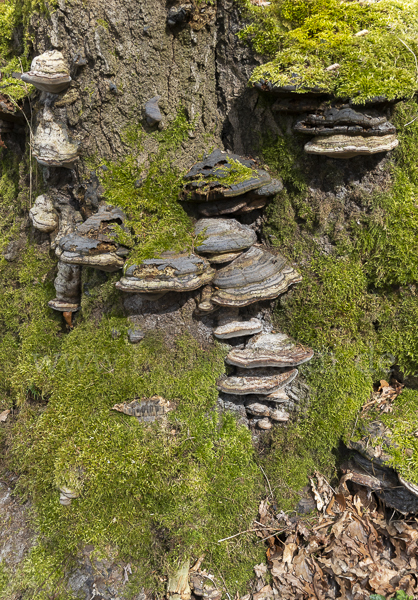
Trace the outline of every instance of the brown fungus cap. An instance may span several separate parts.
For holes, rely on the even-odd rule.
[[[64,60],[62,53],[56,50],[50,50],[34,58],[32,62],[30,71],[22,74],[21,79],[25,82],[33,85],[39,90],[56,94],[65,90],[69,86],[71,79],[68,68]]]
[[[287,262],[281,255],[275,255],[262,248],[254,246],[226,266],[218,270],[213,282],[216,289],[211,302],[224,306],[245,306],[258,301],[273,299],[286,291],[293,284],[301,281],[301,277]]]
[[[346,159],[361,155],[369,155],[392,150],[398,146],[398,140],[395,134],[379,136],[354,136],[342,135],[320,136],[316,137],[305,145],[304,149],[306,153],[336,158]]]
[[[226,359],[226,363],[244,368],[267,367],[289,367],[298,366],[311,360],[314,354],[310,348],[306,348],[293,342],[289,337],[284,334],[260,334],[253,338],[249,342],[244,350],[234,349],[230,351]]]
[[[217,382],[217,389],[227,394],[244,395],[251,394],[264,395],[268,395],[284,387],[294,380],[298,373],[297,369],[284,372],[278,372],[277,369],[250,369],[246,370],[239,370],[236,375],[228,376],[225,375],[220,377]]]

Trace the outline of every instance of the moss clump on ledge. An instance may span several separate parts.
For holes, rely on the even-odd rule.
[[[249,0],[242,0],[251,21],[239,34],[240,38],[251,43],[257,52],[271,58],[271,61],[256,68],[251,77],[250,82],[267,81],[276,86],[296,86],[299,93],[316,87],[339,98],[351,98],[354,103],[361,104],[381,95],[389,100],[411,97],[418,88],[417,56],[418,52],[418,3],[401,0],[382,0],[376,3],[367,3],[355,1],[325,0],[272,0],[270,7],[254,7]],[[339,64],[335,70],[327,71],[328,66]]]
[[[103,161],[98,169],[98,174],[105,191],[105,197],[108,202],[122,208],[129,218],[124,224],[132,231],[130,235],[120,230],[118,241],[133,248],[126,264],[136,264],[147,258],[151,258],[166,250],[182,251],[193,246],[194,236],[192,222],[178,201],[179,195],[183,185],[182,174],[172,163],[181,143],[187,139],[189,131],[194,127],[188,120],[181,108],[175,118],[164,131],[152,133],[149,137],[154,143],[156,148],[155,153],[150,153],[150,165],[141,164],[139,158],[143,150],[145,134],[140,125],[133,125],[126,131],[124,139],[129,149],[129,154],[117,162]]]

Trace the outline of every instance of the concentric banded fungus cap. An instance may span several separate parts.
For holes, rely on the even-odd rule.
[[[283,293],[293,284],[301,281],[301,277],[285,260],[282,256],[273,254],[259,247],[253,246],[238,258],[218,271],[213,281],[216,290],[212,298],[212,302],[224,306],[245,306],[258,301],[272,299]]]
[[[246,370],[239,370],[237,375],[229,376],[224,375],[217,380],[217,389],[222,392],[229,394],[244,395],[251,394],[264,395],[268,395],[282,388],[290,383],[298,375],[298,370],[294,369],[290,371],[278,373],[276,369],[250,369]]]
[[[214,334],[217,338],[222,339],[229,339],[242,336],[253,335],[262,332],[262,325],[261,321],[255,318],[253,318],[248,321],[233,321],[227,324],[218,327],[214,330]]]
[[[53,114],[49,107],[45,107],[35,133],[33,141],[33,153],[39,164],[46,166],[55,166],[69,168],[73,168],[75,163],[78,159],[78,144],[70,140],[67,129],[63,124],[55,121]]]
[[[65,263],[91,266],[109,272],[116,271],[124,265],[124,257],[128,253],[128,249],[119,245],[115,239],[116,235],[115,226],[122,225],[126,217],[121,209],[107,206],[101,206],[98,212],[91,216],[85,222],[78,226],[75,232],[61,238],[59,242],[59,246],[61,251],[60,258]]]
[[[55,230],[59,224],[59,219],[58,214],[53,205],[51,198],[47,195],[41,195],[36,198],[34,205],[30,210],[29,213],[30,218],[35,229],[45,232],[50,232]]]
[[[144,293],[167,292],[171,291],[182,292],[195,290],[211,282],[215,274],[214,270],[206,259],[193,254],[166,252],[159,258],[145,260],[139,265],[134,265],[128,268],[125,275],[116,285],[117,289],[126,292],[139,292]]]
[[[229,353],[226,359],[226,363],[244,368],[267,367],[291,367],[300,365],[311,360],[314,354],[312,350],[294,343],[289,337],[284,334],[260,334],[250,340],[244,350],[236,349],[232,349]]]
[[[159,396],[154,396],[150,398],[136,398],[132,401],[114,405],[111,409],[116,411],[121,412],[127,415],[136,417],[139,421],[146,422],[150,422],[154,421],[158,418],[164,416],[170,409],[170,402]]]
[[[58,266],[58,273],[55,279],[54,284],[57,296],[56,298],[48,302],[48,306],[53,309],[62,312],[76,312],[80,307],[81,281],[81,269],[79,266],[66,264],[59,261]]]
[[[25,82],[33,85],[38,89],[47,92],[54,93],[58,93],[66,89],[69,85],[71,81],[68,68],[64,60],[62,53],[56,50],[50,50],[34,58],[32,62],[30,71],[22,74],[21,79]]]
[[[201,235],[205,238],[200,245],[196,248],[197,252],[210,255],[228,253],[245,250],[255,243],[257,239],[256,233],[249,227],[241,224],[235,219],[200,219],[195,226],[195,235]]]
[[[395,133],[390,135],[376,136],[364,137],[366,136],[351,136],[343,135],[321,136],[316,137],[305,145],[304,149],[306,153],[320,155],[329,157],[346,159],[361,155],[369,155],[392,150],[398,146],[398,140]]]
[[[241,195],[258,188],[270,182],[271,178],[267,171],[257,170],[255,161],[251,159],[245,159],[239,156],[219,150],[215,150],[206,159],[194,165],[184,178],[187,182],[184,189],[183,200],[188,201],[207,202],[225,198],[230,198]]]
[[[382,136],[396,133],[396,128],[390,123],[382,113],[374,109],[361,109],[355,110],[347,105],[342,108],[330,107],[319,114],[315,113],[306,115],[296,123],[294,130],[298,132],[313,135],[352,135],[375,136]]]
[[[200,203],[197,207],[199,213],[207,217],[218,216],[229,214],[239,215],[263,208],[266,204],[269,198],[273,197],[283,189],[283,183],[279,180],[273,178],[270,182],[254,190],[229,200],[221,199],[217,201]]]

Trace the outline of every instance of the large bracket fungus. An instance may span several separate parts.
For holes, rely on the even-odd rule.
[[[217,382],[217,389],[227,394],[242,395],[254,394],[266,396],[284,387],[292,382],[298,374],[298,370],[296,369],[284,372],[273,368],[266,368],[264,369],[238,369],[237,374],[229,376],[224,375],[219,378]]]
[[[45,106],[38,118],[39,119],[33,141],[33,154],[40,165],[47,166],[53,166],[69,168],[73,168],[78,158],[78,154],[79,144],[70,139],[66,126],[62,123],[55,120],[54,115],[49,107]]]
[[[258,301],[273,299],[286,291],[292,285],[301,281],[301,277],[286,261],[282,256],[270,254],[267,250],[254,246],[226,266],[218,270],[213,281],[216,290],[212,298],[213,303],[223,306],[233,306],[242,307]]]
[[[362,136],[337,135],[316,137],[305,145],[305,151],[309,154],[313,154],[336,158],[346,159],[361,155],[371,155],[392,150],[398,146],[398,140],[395,133],[390,135],[366,137]]]
[[[134,265],[128,268],[124,276],[116,285],[117,289],[125,292],[156,293],[173,291],[178,292],[192,291],[210,283],[216,273],[206,259],[195,255],[186,253],[178,254],[171,252],[165,252],[158,258],[144,260],[140,265]]]
[[[62,237],[59,242],[60,258],[64,263],[83,265],[94,267],[104,271],[112,272],[124,267],[124,258],[129,250],[115,241],[116,234],[115,225],[122,225],[126,217],[120,209],[107,206],[101,206],[98,212],[89,217],[85,222],[78,226],[75,232]]]
[[[294,343],[289,337],[284,334],[259,334],[248,342],[244,350],[236,349],[232,349],[229,353],[226,359],[226,363],[232,365],[245,368],[264,367],[289,367],[298,366],[309,361],[313,356],[314,352],[310,349]]]
[[[62,53],[56,50],[50,50],[34,58],[31,65],[31,70],[21,75],[22,81],[33,85],[39,90],[56,94],[62,92],[69,86],[71,79],[68,68],[64,60]]]

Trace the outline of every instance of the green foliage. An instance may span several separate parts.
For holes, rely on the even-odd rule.
[[[12,73],[28,70],[30,63],[29,59],[30,41],[28,30],[31,15],[35,12],[48,13],[48,10],[56,6],[58,1],[54,0],[47,3],[43,0],[4,0],[0,5],[0,66],[3,76],[0,85],[0,92],[10,98],[14,103],[22,99],[33,91],[34,87],[11,77]],[[23,31],[23,42],[22,46],[17,46],[13,41],[13,32],[17,30]]]
[[[403,590],[398,590],[393,598],[393,600],[414,600],[412,596],[407,595],[405,591]],[[373,594],[369,596],[370,600],[385,600],[387,599],[383,596],[379,594]]]
[[[121,207],[127,214],[129,218],[126,224],[132,231],[130,236],[120,230],[119,241],[134,248],[129,257],[129,263],[134,264],[167,250],[176,250],[181,251],[193,245],[194,235],[191,221],[179,203],[178,199],[182,184],[182,175],[172,164],[173,157],[193,126],[187,119],[181,108],[176,117],[164,131],[150,134],[150,138],[157,144],[157,150],[153,154],[148,168],[139,163],[138,157],[143,150],[145,135],[140,126],[135,125],[125,132],[125,140],[130,148],[130,153],[125,157],[116,163],[104,162],[105,170],[99,168],[99,175],[104,188],[107,201]]]
[[[251,43],[257,52],[274,59],[270,62],[256,68],[251,78],[252,83],[264,79],[278,85],[298,85],[300,92],[316,86],[341,98],[352,98],[354,102],[361,104],[373,97],[383,95],[390,99],[411,97],[418,86],[418,74],[417,67],[418,41],[417,32],[418,20],[417,3],[400,0],[383,0],[377,3],[364,3],[335,0],[272,0],[270,7],[254,7],[249,0],[241,0],[250,22],[239,34],[240,38]],[[340,66],[337,71],[326,71],[327,67],[337,62]],[[355,36],[358,32],[368,30],[367,35]]]

